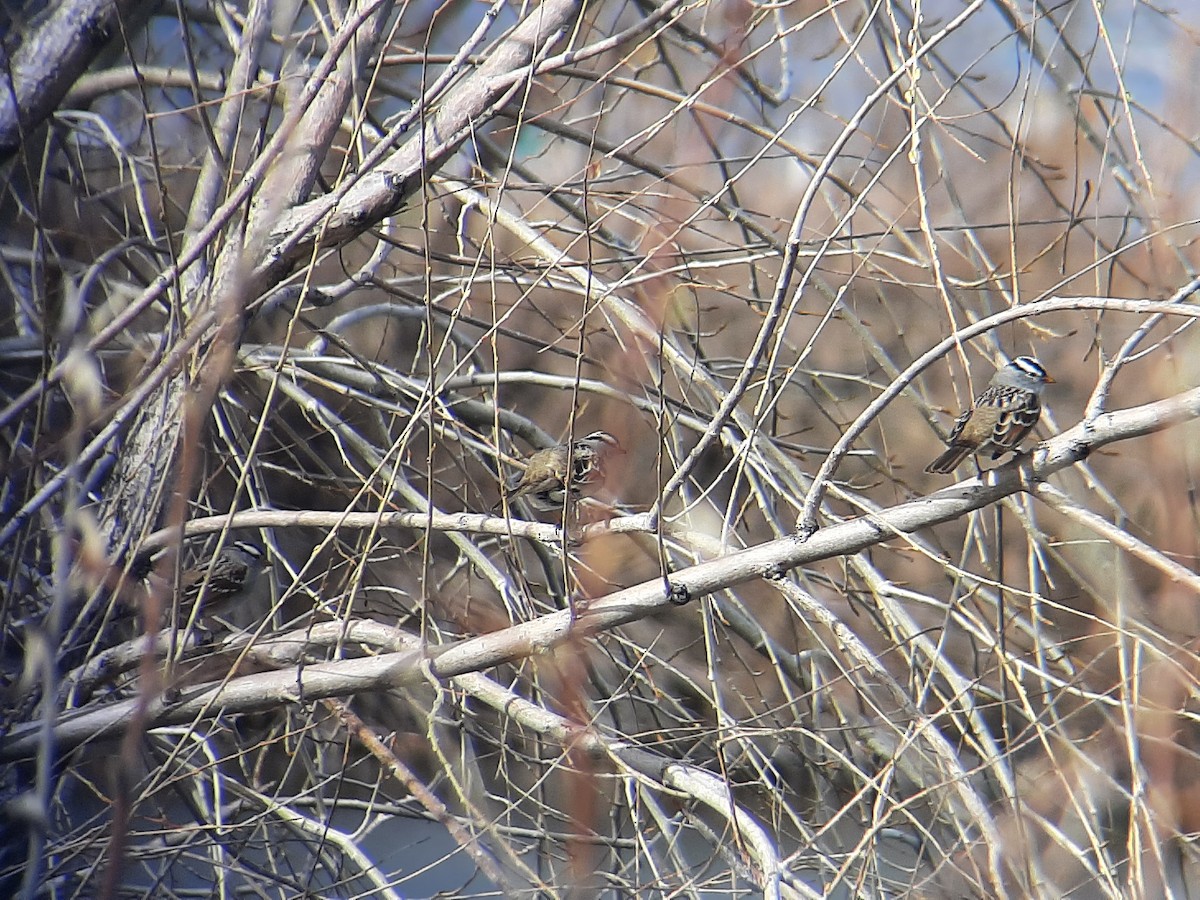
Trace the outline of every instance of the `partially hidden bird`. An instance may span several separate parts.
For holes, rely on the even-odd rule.
[[[180,577],[179,608],[183,616],[190,616],[192,608],[198,601],[202,603],[200,615],[208,616],[230,607],[237,601],[251,596],[259,576],[266,568],[265,550],[257,544],[237,540],[226,544],[216,556],[204,556],[193,565],[182,572]],[[173,579],[165,578],[151,570],[155,560],[149,556],[136,563],[135,572],[145,580],[148,588],[169,594],[173,587]]]
[[[948,448],[924,469],[928,473],[946,474],[951,472],[969,455],[990,453],[993,460],[1010,451],[1017,451],[1021,442],[1038,421],[1041,410],[1041,396],[1046,386],[1054,382],[1040,362],[1032,356],[1018,356],[997,370],[987,387],[956,420],[947,440]]]
[[[582,438],[539,450],[528,456],[524,472],[507,487],[509,502],[526,495],[534,506],[541,509],[561,508],[569,493],[571,500],[576,499],[589,489],[603,482],[606,474],[605,465],[611,456],[625,453],[616,437],[604,431],[595,431]],[[493,509],[498,509],[502,503],[497,503]]]

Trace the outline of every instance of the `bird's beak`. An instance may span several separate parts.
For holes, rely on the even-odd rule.
[[[1055,383],[1056,381],[1055,379],[1048,374],[1047,374],[1044,379],[1046,383]]]

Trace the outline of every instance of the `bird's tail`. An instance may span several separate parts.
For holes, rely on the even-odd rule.
[[[924,469],[925,473],[944,474],[951,473],[972,451],[972,447],[960,445],[952,445]]]

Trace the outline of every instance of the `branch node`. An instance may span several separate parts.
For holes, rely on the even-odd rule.
[[[688,604],[692,598],[691,593],[686,585],[679,583],[672,583],[669,577],[664,579],[666,591],[666,599],[672,604],[678,606],[683,606]]]

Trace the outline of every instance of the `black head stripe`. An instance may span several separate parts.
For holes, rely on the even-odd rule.
[[[1028,376],[1036,379],[1043,380],[1046,378],[1047,374],[1046,370],[1038,360],[1031,356],[1018,356],[1012,360],[1010,364],[1015,367]]]
[[[603,431],[597,431],[589,434],[578,443],[580,443],[597,446],[601,445],[611,447],[618,445],[617,439],[613,436]]]

